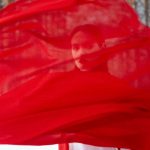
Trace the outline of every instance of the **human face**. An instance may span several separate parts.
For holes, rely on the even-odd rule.
[[[72,38],[71,42],[72,48],[72,55],[75,61],[75,63],[76,67],[82,71],[89,71],[93,69],[97,66],[97,61],[99,58],[100,47],[99,46],[97,42],[94,37],[87,33],[82,32],[84,31],[80,31],[76,33],[75,33],[73,37]]]

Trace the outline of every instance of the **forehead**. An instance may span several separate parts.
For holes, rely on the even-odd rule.
[[[96,43],[96,39],[94,35],[92,34],[81,31],[79,31],[75,33],[72,37],[71,42],[72,44],[79,43],[93,42],[94,40]]]

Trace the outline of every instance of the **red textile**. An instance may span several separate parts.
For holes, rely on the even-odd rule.
[[[0,62],[0,107],[0,144],[30,144],[34,145],[61,143],[78,142],[100,146],[121,147],[144,150],[149,150],[150,128],[150,96],[149,92],[150,88],[150,30],[139,21],[137,15],[124,0],[52,0],[19,0],[0,11],[0,50]]]
[[[59,150],[69,150],[69,144],[67,143],[62,143],[64,144],[59,144]]]

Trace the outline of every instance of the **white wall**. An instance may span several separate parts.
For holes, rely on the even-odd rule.
[[[56,143],[55,145],[43,146],[23,146],[9,145],[0,145],[0,150],[58,150],[58,146]]]

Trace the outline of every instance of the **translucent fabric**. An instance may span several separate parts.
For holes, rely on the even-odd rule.
[[[0,144],[31,144],[35,145],[60,143],[67,142],[78,142],[98,146],[131,148],[136,149],[149,150],[150,128],[150,92],[150,29],[142,24],[138,19],[137,15],[124,0],[48,0],[19,0],[0,11],[0,77],[0,107]]]

